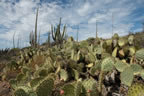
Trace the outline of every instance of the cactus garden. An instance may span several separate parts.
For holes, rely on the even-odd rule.
[[[1,55],[4,61],[4,55],[13,54],[7,64],[1,64],[0,85],[0,90],[7,89],[7,93],[0,91],[1,96],[58,96],[144,96],[144,48],[139,46],[134,42],[136,42],[134,34],[124,37],[120,37],[116,32],[112,38],[108,39],[96,38],[91,38],[79,42],[74,40],[73,37],[64,38],[66,31],[66,26],[62,29],[63,31],[61,33],[61,18],[57,27],[51,26],[51,31],[53,42],[50,42],[50,35],[48,41],[48,42],[43,45],[38,45],[37,41],[35,41],[35,34],[31,33],[30,36],[30,42],[31,46],[26,48],[18,49],[14,49],[8,50],[10,49],[1,50]],[[2,95],[5,93],[6,95]]]
[[[98,35],[97,20],[96,23],[96,28],[95,37],[90,37],[84,40],[80,40],[79,29],[79,25],[78,28],[77,33],[75,33],[75,37],[68,34],[67,27],[70,25],[62,23],[64,18],[59,18],[59,22],[58,20],[57,23],[48,25],[47,40],[41,43],[40,38],[40,31],[38,34],[38,26],[43,23],[38,24],[39,17],[42,13],[41,7],[35,8],[36,10],[35,16],[34,31],[31,31],[28,35],[28,42],[29,46],[18,48],[16,47],[14,39],[15,39],[15,32],[13,38],[13,48],[0,49],[0,96],[144,96],[144,34],[144,30],[141,32],[130,33],[126,35],[120,35],[118,31],[116,32],[112,30],[113,35],[109,38],[103,38]],[[20,43],[19,36],[17,46]],[[57,6],[55,7],[61,9],[61,8]],[[61,13],[55,13],[59,15]],[[47,17],[49,18],[53,17],[53,14],[51,17]],[[62,7],[67,7],[66,5]],[[51,7],[53,6],[47,5]],[[45,15],[41,15],[44,17]],[[34,2],[35,0],[31,1]],[[41,12],[38,11],[41,10]],[[1,29],[1,23],[0,26]]]

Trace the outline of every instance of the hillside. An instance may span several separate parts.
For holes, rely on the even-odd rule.
[[[98,38],[90,38],[86,40],[79,42],[74,41],[72,36],[67,39],[68,40],[63,40],[59,43],[56,42],[52,44],[47,45],[46,43],[36,48],[34,47],[29,47],[21,49],[16,49],[6,50],[0,51],[0,83],[0,96],[61,96],[120,96],[118,95],[125,96],[144,96],[144,90],[144,59],[144,32],[143,32],[123,37],[119,37],[116,33],[112,38],[107,40]]]

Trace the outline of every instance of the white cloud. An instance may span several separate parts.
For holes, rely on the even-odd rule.
[[[138,8],[138,4],[142,4],[139,2],[143,2],[143,0],[139,0],[134,2],[131,2],[131,0],[78,0],[70,0],[70,3],[64,4],[60,1],[59,2],[43,3],[40,2],[40,0],[19,0],[21,1],[17,2],[14,0],[9,0],[9,2],[5,2],[5,0],[0,0],[0,40],[1,40],[0,44],[1,44],[6,47],[8,47],[1,42],[8,42],[9,47],[12,47],[12,40],[14,32],[16,32],[15,40],[17,40],[19,35],[21,37],[21,41],[26,43],[25,44],[25,46],[28,45],[29,38],[29,34],[33,29],[34,31],[36,8],[37,8],[39,3],[41,3],[39,7],[38,26],[38,33],[40,30],[41,34],[41,39],[42,41],[46,40],[46,36],[42,36],[47,33],[50,29],[50,25],[52,24],[56,25],[59,21],[59,18],[62,17],[62,23],[70,26],[67,28],[68,34],[75,37],[76,35],[77,30],[72,28],[72,26],[77,25],[81,26],[80,27],[79,36],[79,40],[87,39],[89,37],[95,37],[95,25],[96,19],[98,22],[98,33],[100,37],[104,37],[106,38],[111,37],[112,31],[111,32],[112,20],[112,12],[114,16],[114,32],[119,33],[119,35],[126,35],[133,26],[134,22],[130,22],[132,21],[130,17],[131,17],[133,11],[137,8]],[[1,25],[5,27],[6,28],[1,28]],[[11,3],[15,1],[15,4]]]

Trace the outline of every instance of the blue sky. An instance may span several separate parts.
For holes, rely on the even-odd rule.
[[[95,23],[97,19],[98,25],[98,36],[100,37],[107,38],[111,37],[112,33],[112,15],[113,13],[114,21],[114,33],[118,33],[120,36],[127,35],[129,31],[135,32],[143,30],[142,29],[142,24],[140,23],[144,22],[144,0],[0,0],[0,48],[11,48],[12,46],[12,40],[14,32],[16,32],[15,37],[15,42],[17,42],[19,36],[21,42],[20,47],[29,46],[29,34],[33,29],[34,31],[35,20],[36,8],[39,6],[38,30],[39,31],[41,32],[41,42],[44,42],[47,38],[46,34],[49,30],[50,32],[51,23],[55,25],[59,22],[59,18],[62,17],[62,24],[66,24],[67,26],[67,34],[70,36],[74,36],[74,39],[75,38],[77,30],[77,25],[79,25],[79,40],[83,40],[88,38],[91,37],[95,37]]]

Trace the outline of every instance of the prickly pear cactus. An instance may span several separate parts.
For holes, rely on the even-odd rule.
[[[32,90],[29,86],[18,86],[15,91],[14,94],[16,96],[29,96],[29,93],[33,91]]]
[[[132,68],[133,72],[134,76],[135,75],[139,74],[142,70],[143,69],[140,65],[136,64],[131,64],[130,67]]]
[[[144,60],[144,49],[141,49],[137,51],[135,55],[136,59],[140,60]]]
[[[63,86],[63,88],[59,91],[63,91],[64,92],[60,94],[63,96],[75,96],[74,89],[74,85],[70,84],[67,84]]]
[[[17,80],[15,79],[11,79],[9,82],[11,86],[11,87],[15,89],[17,86]]]
[[[125,68],[123,72],[120,74],[120,78],[122,83],[128,86],[131,86],[134,76],[133,73],[133,69],[130,67],[126,67],[128,68]]]
[[[118,40],[118,44],[121,48],[122,47],[127,43],[127,40],[123,38]]]
[[[93,76],[94,76],[96,72],[101,70],[101,61],[96,61],[94,66],[90,68],[89,73]]]
[[[38,84],[36,88],[36,92],[38,96],[51,96],[54,85],[54,82],[52,78],[46,78]]]
[[[82,82],[83,85],[83,89],[84,88],[82,92],[88,95],[85,96],[89,95],[92,96],[99,96],[98,93],[97,84],[95,80],[93,79],[87,79]]]
[[[121,61],[122,60],[117,60],[115,64],[114,63],[115,68],[120,72],[121,72],[125,71],[123,70],[128,67],[128,64]]]
[[[68,80],[68,72],[66,70],[62,69],[60,71],[60,79],[66,81]]]
[[[128,42],[131,46],[134,42],[134,36],[132,35],[131,34],[128,38]]]
[[[44,78],[41,77],[37,77],[39,78],[36,78],[32,80],[31,79],[30,86],[33,87],[38,86],[36,85],[40,83],[39,82]]]
[[[129,56],[133,56],[135,54],[136,50],[134,46],[130,46],[132,47],[129,47]]]
[[[133,84],[130,88],[129,86],[128,92],[128,95],[126,96],[144,96],[144,84],[137,83]]]
[[[113,39],[119,39],[119,37],[117,33],[116,32],[112,38]]]
[[[14,93],[15,96],[28,96],[28,94],[22,89],[17,89]]]
[[[118,52],[118,47],[117,47],[113,50],[112,55],[114,57],[116,57]]]
[[[114,59],[112,57],[108,57],[106,58],[102,61],[101,70],[104,71],[111,71],[114,67]]]

